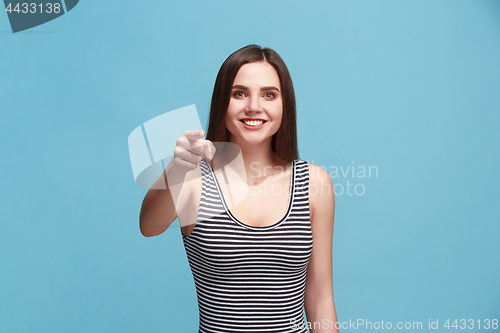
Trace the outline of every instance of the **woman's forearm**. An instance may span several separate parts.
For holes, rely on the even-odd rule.
[[[140,232],[146,237],[156,236],[164,232],[172,223],[177,217],[177,213],[174,202],[178,194],[172,193],[168,180],[175,181],[176,185],[183,182],[186,173],[172,169],[174,164],[170,163],[162,174],[158,179],[151,187],[146,194],[142,204],[139,218],[140,222]]]
[[[337,319],[335,307],[334,303],[333,298],[327,297],[319,300],[313,308],[310,307],[306,308],[306,313],[308,325],[311,333],[337,333],[340,331],[335,326]]]

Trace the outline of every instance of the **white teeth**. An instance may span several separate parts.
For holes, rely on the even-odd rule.
[[[246,125],[255,126],[261,126],[259,125],[263,124],[263,121],[262,120],[252,121],[244,120],[244,122]]]

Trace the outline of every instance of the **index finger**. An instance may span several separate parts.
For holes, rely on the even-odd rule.
[[[189,140],[198,140],[202,138],[205,134],[206,133],[202,130],[194,130],[190,131],[186,131],[185,134],[186,138]]]

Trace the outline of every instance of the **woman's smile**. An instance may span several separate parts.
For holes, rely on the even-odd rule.
[[[248,129],[253,130],[261,129],[264,125],[266,121],[261,119],[256,119],[247,118],[240,120],[244,128]]]

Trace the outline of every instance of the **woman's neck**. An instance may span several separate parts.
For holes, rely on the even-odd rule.
[[[272,176],[285,168],[289,164],[283,160],[272,150],[271,145],[272,136],[266,140],[258,144],[243,142],[239,142],[236,139],[230,142],[237,144],[241,151],[245,167],[247,177],[256,178],[265,178]],[[277,167],[281,167],[281,169],[274,169]]]

